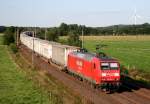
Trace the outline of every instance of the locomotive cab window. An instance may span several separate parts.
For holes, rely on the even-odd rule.
[[[100,65],[101,69],[102,70],[117,70],[118,68],[118,64],[116,63],[101,63],[101,67]]]
[[[104,70],[109,70],[110,68],[109,67],[109,63],[101,63],[101,69]]]
[[[110,63],[110,68],[113,69],[118,69],[118,64],[116,63]]]

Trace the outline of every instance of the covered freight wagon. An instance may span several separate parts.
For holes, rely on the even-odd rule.
[[[59,45],[61,44],[56,42],[50,41],[48,41],[39,39],[39,49],[37,53],[38,53],[44,57],[50,59],[52,58],[52,45]]]
[[[31,47],[34,48],[31,46],[33,41],[31,43],[31,38],[33,38],[27,35],[23,32],[24,33],[21,33],[20,37],[21,43],[25,45],[29,48],[31,49]]]
[[[52,57],[52,45],[57,45],[55,44],[59,45],[61,44],[56,42],[44,40],[37,38],[34,37],[34,38],[30,36],[27,35],[26,32],[23,32],[20,36],[21,42],[25,45],[32,50],[36,51],[35,52],[48,59],[51,59]],[[34,41],[34,45],[33,43]]]
[[[79,50],[79,47],[70,46],[66,45],[52,45],[52,50],[53,48],[52,53],[52,61],[57,64],[61,66],[66,67],[67,65],[68,55],[70,52],[77,51],[78,48]]]

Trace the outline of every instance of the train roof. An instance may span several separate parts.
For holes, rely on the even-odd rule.
[[[113,58],[105,55],[106,56],[102,55],[98,56],[96,54],[87,52],[82,52],[74,51],[76,52],[72,52],[72,54],[84,59],[88,60],[89,61],[93,59],[95,57],[101,60],[102,61],[115,61],[117,60]]]
[[[60,45],[60,43],[52,41],[44,40],[37,38],[34,39],[38,39],[40,42],[50,44],[55,44]]]
[[[57,44],[52,46],[63,48],[68,48],[75,49],[79,49],[79,47],[74,46],[64,45],[60,44],[62,45]]]
[[[60,45],[60,43],[52,41],[44,40],[34,37],[34,40],[37,40],[45,44],[55,44]],[[21,35],[24,35],[22,36],[33,38],[33,37],[27,34],[29,32],[22,32]]]
[[[96,55],[91,53],[85,52],[81,52],[75,51],[73,52],[72,53],[72,54],[77,56],[77,57],[85,59],[89,61],[93,59],[95,56]]]

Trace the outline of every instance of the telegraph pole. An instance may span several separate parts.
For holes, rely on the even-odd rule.
[[[34,31],[32,31],[32,38],[33,40],[32,40],[32,43],[33,43],[32,45],[32,49],[33,51],[32,51],[32,68],[34,68],[34,36],[35,36],[35,33],[36,31],[34,32]],[[35,29],[36,30],[36,29]]]
[[[47,38],[46,33],[47,35],[47,28],[45,28],[45,41]]]
[[[19,46],[19,29],[17,27],[17,46]]]
[[[35,28],[35,32],[34,37],[36,37],[36,31],[37,33],[36,28],[35,26]]]
[[[17,26],[15,29],[15,42],[17,46]]]
[[[84,35],[83,26],[82,29],[82,50],[84,47]]]
[[[16,26],[15,31],[15,41],[17,47],[19,44],[19,30]]]

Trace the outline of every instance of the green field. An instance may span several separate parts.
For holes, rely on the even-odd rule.
[[[26,74],[19,69],[9,56],[8,49],[6,46],[0,45],[0,104],[41,104],[41,95],[43,96],[42,99],[43,104],[49,104],[49,102],[48,95],[47,95],[41,91],[38,87],[35,87],[33,82],[27,78]],[[2,40],[2,38],[0,35],[0,40]],[[1,41],[0,44],[2,44]]]
[[[117,58],[121,63],[123,65],[127,68],[130,69],[136,69],[145,72],[150,73],[150,40],[150,36],[137,36],[139,37],[133,36],[111,36],[93,37],[88,36],[84,38],[86,39],[85,40],[84,44],[87,49],[93,52],[95,51],[95,48],[97,44],[102,44],[106,46],[102,49],[107,55]]]

